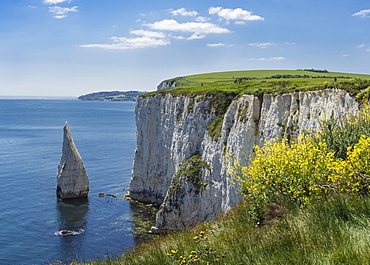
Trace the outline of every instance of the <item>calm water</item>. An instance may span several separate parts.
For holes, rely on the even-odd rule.
[[[130,179],[135,143],[134,102],[90,102],[59,100],[0,100],[0,253],[0,264],[46,264],[52,262],[67,262],[73,259],[87,261],[97,257],[103,257],[107,254],[118,254],[134,245],[135,241],[132,231],[133,223],[130,205],[123,197]],[[87,201],[79,201],[72,203],[57,202],[55,193],[57,166],[60,161],[64,121],[68,121],[74,140],[84,162],[90,181],[90,193]],[[63,229],[85,229],[82,234],[74,236],[58,236],[53,233]],[[115,194],[116,198],[97,197],[99,192]]]

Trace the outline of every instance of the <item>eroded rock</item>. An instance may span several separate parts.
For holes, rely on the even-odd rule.
[[[64,134],[62,152],[62,156],[60,162],[58,166],[57,183],[57,197],[60,199],[68,199],[86,197],[89,191],[89,180],[81,157],[76,147],[72,137],[68,123],[66,122],[64,126]]]

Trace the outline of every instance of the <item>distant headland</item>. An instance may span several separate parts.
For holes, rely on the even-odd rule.
[[[142,94],[146,93],[148,92],[140,91],[108,91],[110,92],[105,91],[103,92],[97,92],[91,93],[84,95],[79,96],[78,99],[85,101],[136,101],[137,97]]]

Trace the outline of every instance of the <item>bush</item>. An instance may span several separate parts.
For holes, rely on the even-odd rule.
[[[370,138],[366,138],[365,136],[361,136],[360,140],[352,147],[348,147],[347,156],[347,160],[340,160],[333,163],[332,169],[333,173],[331,177],[331,181],[335,184],[336,189],[341,192],[347,192],[361,194],[369,194],[370,174]]]
[[[302,136],[296,141],[289,142],[285,139],[268,142],[262,147],[255,146],[255,154],[250,165],[246,167],[241,167],[240,163],[234,161],[233,167],[230,171],[232,178],[238,182],[241,193],[246,196],[250,204],[252,217],[257,221],[260,219],[263,207],[268,203],[283,199],[299,203],[301,205],[307,205],[310,201],[325,197],[328,189],[319,188],[328,184],[331,165],[334,161],[334,153],[329,151],[323,142],[316,144],[310,136]]]
[[[346,159],[347,157],[347,149],[357,143],[362,135],[370,138],[370,106],[366,105],[363,109],[360,110],[358,114],[349,114],[345,117],[339,120],[332,117],[321,122],[321,130],[317,133],[312,135],[317,143],[321,142],[325,142],[328,148],[328,149],[332,150],[337,158]]]

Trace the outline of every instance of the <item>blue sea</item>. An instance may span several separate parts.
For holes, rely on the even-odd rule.
[[[134,221],[130,204],[123,197],[127,192],[127,187],[130,181],[135,144],[136,132],[134,113],[135,102],[92,102],[72,100],[7,100],[0,100],[0,258],[0,264],[31,264],[66,263],[74,259],[83,263],[95,258],[103,259],[107,255],[118,255],[134,246],[136,241],[133,233]],[[75,143],[82,158],[90,180],[90,192],[87,200],[68,202],[58,202],[56,198],[56,181],[57,167],[62,153],[63,124],[68,121]],[[69,236],[54,235],[59,231],[65,229],[83,232],[79,235]],[[98,197],[99,192],[116,195],[118,197]]]

